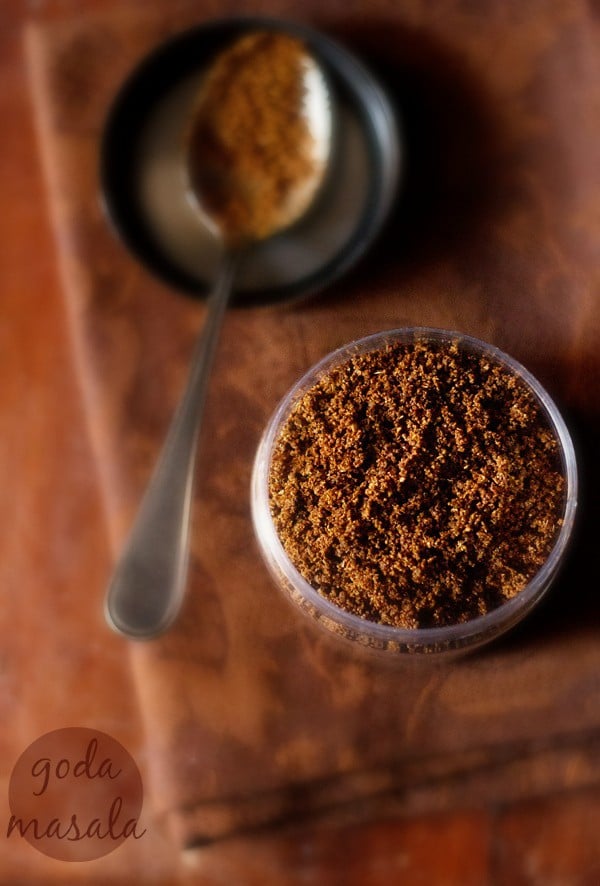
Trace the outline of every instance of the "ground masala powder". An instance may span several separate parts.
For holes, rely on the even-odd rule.
[[[249,33],[235,41],[218,55],[199,94],[197,112],[192,121],[188,138],[188,163],[193,187],[200,193],[207,208],[229,241],[237,238],[259,240],[269,235],[278,225],[290,194],[299,181],[311,174],[313,162],[313,139],[304,110],[306,49],[301,41],[283,32],[266,30]]]
[[[358,353],[326,374],[297,402],[281,431],[272,454],[269,487],[271,513],[282,544],[295,567],[318,592],[347,611],[375,622],[406,628],[432,627],[462,622],[491,611],[519,593],[546,560],[561,526],[566,487],[558,439],[538,399],[515,373],[494,360],[450,342],[417,341],[391,344],[374,352]]]

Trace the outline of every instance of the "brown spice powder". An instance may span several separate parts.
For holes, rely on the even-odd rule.
[[[451,343],[416,342],[408,344],[395,343],[375,352],[357,354],[321,378],[297,403],[276,441],[270,469],[270,501],[273,518],[283,546],[297,569],[321,594],[348,611],[369,620],[405,628],[429,627],[462,622],[486,613],[518,594],[542,565],[551,550],[562,521],[565,487],[558,440],[539,402],[518,375],[496,362]]]
[[[268,236],[275,227],[291,190],[298,181],[312,172],[312,136],[303,109],[306,50],[300,41],[286,34],[273,31],[261,31],[243,36],[221,53],[212,68],[199,98],[199,106],[202,110],[193,123],[189,139],[189,163],[192,181],[228,238],[259,239]]]

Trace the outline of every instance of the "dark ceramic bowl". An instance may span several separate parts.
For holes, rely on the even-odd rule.
[[[305,25],[269,18],[253,17],[216,20],[173,37],[147,56],[123,84],[107,117],[101,144],[100,181],[105,210],[116,232],[136,258],[168,285],[194,295],[204,296],[214,279],[222,249],[187,196],[182,135],[199,85],[215,54],[232,39],[257,28],[281,30],[301,38],[320,63],[330,85],[335,108],[336,134],[332,171],[315,208],[295,226],[253,250],[239,271],[234,302],[249,305],[299,297],[323,288],[341,276],[363,255],[379,232],[395,200],[403,162],[397,119],[385,92],[359,60],[345,48],[323,34]]]

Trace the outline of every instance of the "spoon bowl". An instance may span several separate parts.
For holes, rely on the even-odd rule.
[[[287,34],[263,30],[246,34],[218,56],[203,80],[192,114],[187,139],[185,170],[187,198],[200,214],[204,223],[228,247],[257,243],[284,231],[307,214],[324,182],[332,153],[333,105],[327,80],[322,68],[299,40]]]

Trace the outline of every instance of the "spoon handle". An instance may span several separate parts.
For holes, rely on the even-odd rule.
[[[105,603],[105,615],[110,626],[121,634],[136,639],[146,639],[163,633],[177,615],[183,598],[187,576],[189,527],[198,434],[207,392],[209,376],[224,315],[233,286],[238,256],[236,252],[227,252],[222,262],[214,288],[208,300],[206,320],[195,349],[185,390],[170,427],[162,452],[142,501],[130,535],[109,586]]]

